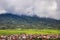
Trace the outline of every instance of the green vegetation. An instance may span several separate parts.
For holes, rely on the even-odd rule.
[[[16,34],[20,34],[24,33],[29,34],[60,34],[60,30],[56,30],[44,29],[41,30],[37,29],[16,29],[12,30],[0,30],[0,35],[7,35]]]
[[[1,14],[0,17],[0,29],[14,29],[18,28],[27,29],[60,29],[60,20],[58,20],[47,18],[40,18],[36,16],[28,16],[22,15],[20,16],[7,13],[5,14]]]
[[[27,16],[23,15],[19,16],[7,13],[8,14],[1,14],[0,17],[0,35],[4,35],[17,34],[25,33],[28,34],[60,34],[60,20],[58,20],[47,18],[40,18],[36,16],[30,17],[32,16]],[[18,30],[18,28],[19,28],[19,29]],[[10,29],[10,30],[9,31],[9,29]],[[50,31],[50,29],[51,29],[51,30]]]

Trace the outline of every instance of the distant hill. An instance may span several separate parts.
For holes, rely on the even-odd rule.
[[[20,16],[12,14],[7,13],[5,14],[0,14],[0,29],[10,29],[23,28],[23,29],[27,28],[30,29],[28,28],[39,29],[48,29],[46,28],[51,29],[60,29],[60,20],[57,20],[49,18],[40,18],[36,16],[30,16],[20,15]]]

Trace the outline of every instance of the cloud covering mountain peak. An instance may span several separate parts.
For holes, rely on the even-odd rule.
[[[11,13],[19,15],[26,15],[31,16],[36,15],[40,17],[45,17],[57,19],[60,19],[59,13],[60,15],[59,10],[59,0],[58,1],[56,0],[0,0],[0,14],[4,13],[8,12],[6,13]]]

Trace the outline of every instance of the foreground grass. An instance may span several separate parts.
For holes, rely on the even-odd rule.
[[[60,30],[56,30],[44,29],[41,30],[37,29],[23,29],[19,30],[16,29],[12,30],[0,30],[0,35],[7,35],[16,34],[20,34],[24,33],[29,34],[60,34]]]

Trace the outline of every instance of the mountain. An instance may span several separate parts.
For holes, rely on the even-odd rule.
[[[24,28],[28,29],[26,28],[30,29],[28,28],[39,29],[46,29],[44,28],[48,29],[46,28],[51,29],[60,29],[60,20],[57,20],[49,18],[41,18],[36,16],[32,16],[20,15],[20,16],[12,14],[7,13],[5,14],[0,14],[0,29],[14,29],[19,28],[26,29]]]

